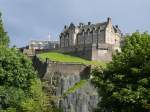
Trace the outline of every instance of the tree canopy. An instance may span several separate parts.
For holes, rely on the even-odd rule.
[[[12,110],[15,112],[44,112],[46,108],[47,101],[46,96],[43,92],[42,90],[42,86],[41,82],[37,77],[37,75],[32,66],[32,62],[25,56],[14,48],[10,49],[11,48],[2,47],[1,45],[0,50],[0,110],[7,111]]]
[[[102,99],[99,103],[99,106],[98,111],[111,110],[109,111],[118,112],[149,112],[150,110],[150,35],[147,33],[142,33],[136,32],[131,35],[126,37],[122,48],[122,52],[117,54],[113,56],[113,60],[108,65],[106,69],[96,68],[92,71],[93,77],[92,81],[94,84],[98,89],[99,94]]]
[[[6,32],[4,30],[2,21],[1,17],[1,13],[0,15],[0,112],[52,112],[52,108],[48,108],[51,106],[49,105],[48,104],[48,98],[45,94],[42,89],[42,83],[38,77],[37,78],[37,74],[34,70],[32,66],[32,63],[30,59],[15,48],[8,48],[9,40],[9,39]]]

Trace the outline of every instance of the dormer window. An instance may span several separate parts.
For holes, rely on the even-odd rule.
[[[91,34],[90,33],[90,29],[87,29],[87,35]]]

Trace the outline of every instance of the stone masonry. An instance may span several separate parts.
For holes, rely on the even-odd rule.
[[[44,88],[50,96],[52,95],[57,98],[56,99],[55,105],[56,104],[58,108],[63,110],[63,112],[93,112],[96,107],[99,100],[97,89],[91,84],[90,80],[90,76],[91,66],[89,66],[77,63],[69,63],[57,62],[48,60],[45,62],[40,61],[38,57],[34,56],[32,59],[34,68],[36,69],[42,81],[43,79],[45,83]],[[66,91],[70,89],[69,88],[73,87],[76,83],[80,82],[82,80],[87,80],[86,84],[82,86],[83,87],[77,89],[73,92],[64,97],[63,97]]]
[[[65,51],[71,51],[76,52],[76,54],[82,57],[92,60],[101,60],[110,61],[112,56],[112,53],[115,51],[120,51],[120,45],[121,35],[122,37],[121,31],[116,24],[116,26],[113,26],[112,23],[111,18],[108,18],[106,22],[91,24],[89,21],[87,25],[85,25],[82,23],[81,23],[77,26],[76,26],[72,23],[71,22],[70,26],[65,26],[63,31],[60,35],[60,48]]]

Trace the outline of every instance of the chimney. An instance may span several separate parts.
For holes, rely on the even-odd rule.
[[[65,24],[64,29],[67,29],[67,25],[66,26]]]
[[[83,23],[79,23],[79,26],[82,27],[83,25]]]
[[[88,22],[88,25],[91,25],[91,22]]]
[[[118,28],[118,25],[115,25],[116,28]]]
[[[109,23],[111,22],[111,18],[109,16],[107,19],[108,24]]]

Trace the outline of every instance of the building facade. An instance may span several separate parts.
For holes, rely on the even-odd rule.
[[[91,60],[111,60],[111,56],[114,51],[120,51],[120,42],[122,34],[121,35],[121,31],[116,24],[116,26],[113,26],[112,23],[111,18],[107,18],[107,21],[105,22],[93,24],[92,25],[89,21],[87,25],[85,25],[82,23],[81,23],[77,26],[76,26],[72,23],[71,22],[70,26],[65,26],[63,31],[60,35],[60,47],[68,51],[75,51],[79,56],[84,57]]]
[[[59,42],[57,41],[41,41],[33,40],[31,41],[30,41],[29,45],[29,49],[38,50],[49,50],[57,48],[59,48]]]

